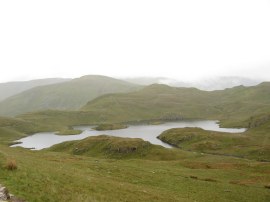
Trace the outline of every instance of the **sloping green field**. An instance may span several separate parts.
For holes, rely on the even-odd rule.
[[[269,189],[264,187],[270,182],[269,169],[270,171],[270,163],[265,163],[229,157],[214,156],[197,153],[184,153],[180,151],[179,159],[169,160],[159,160],[154,158],[154,160],[133,158],[131,157],[122,159],[116,158],[110,158],[92,157],[89,152],[87,155],[72,155],[61,152],[37,151],[29,151],[25,149],[15,148],[9,148],[4,146],[0,146],[0,155],[1,159],[0,178],[1,183],[8,187],[10,192],[23,199],[29,201],[151,201],[238,201],[265,202],[269,201],[270,197]],[[18,170],[10,171],[3,167],[8,159],[16,159]],[[178,150],[174,150],[171,155],[177,155]]]

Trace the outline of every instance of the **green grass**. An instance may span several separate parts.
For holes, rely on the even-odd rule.
[[[223,202],[228,201],[263,202],[269,201],[270,197],[269,190],[263,187],[270,181],[269,168],[270,170],[270,164],[244,160],[228,157],[220,157],[216,156],[195,154],[191,153],[176,160],[168,161],[164,161],[136,159],[127,159],[123,160],[113,159],[105,159],[96,157],[66,154],[61,152],[37,151],[31,151],[19,148],[9,148],[4,146],[0,146],[0,161],[3,166],[6,162],[6,159],[16,159],[18,170],[10,171],[4,168],[0,168],[0,178],[1,184],[7,186],[10,192],[23,199],[30,201],[106,201],[188,201],[198,201],[202,202],[217,201]]]
[[[103,136],[91,137],[78,141],[65,142],[43,151],[31,151],[20,148],[10,148],[0,144],[0,180],[10,191],[18,197],[30,201],[203,201],[269,201],[270,197],[269,190],[266,188],[270,182],[270,163],[215,155],[202,154],[201,150],[185,151],[178,149],[167,149],[153,145],[140,139],[122,138]],[[239,137],[231,137],[227,140],[222,139],[227,135],[211,133],[204,131],[208,140],[221,142],[224,150],[229,145],[239,143],[246,143]],[[251,136],[262,138],[270,126],[267,122],[251,129],[246,134],[248,140]],[[18,128],[27,128],[28,123],[19,119],[2,119],[2,126],[10,126],[14,125]],[[6,164],[10,159],[16,161],[17,169],[12,171],[5,168]],[[202,141],[199,135],[192,146],[196,145],[197,140]],[[201,133],[201,129],[196,128],[197,132]],[[256,152],[256,156],[261,155]]]
[[[262,161],[270,161],[270,144],[269,137],[266,132],[270,130],[264,130],[263,136],[259,136],[260,128],[253,129],[248,131],[244,133],[234,133],[236,134],[211,131],[207,131],[199,128],[178,128],[176,129],[171,129],[163,132],[158,138],[167,143],[175,146],[182,149],[192,151],[222,155],[226,155],[237,156],[243,158],[255,159]]]
[[[64,142],[59,144],[55,145],[48,149],[49,151],[64,152],[76,155],[92,156],[104,158],[127,159],[135,158],[155,160],[175,160],[187,155],[188,153],[184,151],[180,151],[175,149],[171,149],[169,150],[157,145],[153,145],[148,142],[138,138],[122,138],[102,135],[100,136],[95,136],[86,138],[82,140]]]
[[[13,141],[18,139],[29,135],[30,134],[37,132],[41,132],[50,130],[51,127],[47,125],[42,124],[34,123],[30,121],[26,121],[21,119],[16,118],[12,118],[0,117],[0,144],[9,144]]]

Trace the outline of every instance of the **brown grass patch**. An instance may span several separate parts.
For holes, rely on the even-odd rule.
[[[217,182],[217,180],[210,178],[204,178],[206,179],[202,179],[200,180],[211,182]]]
[[[235,169],[239,169],[241,166],[241,164],[233,163],[211,163],[207,162],[209,163],[197,162],[185,162],[183,166],[184,166],[191,169],[222,169],[226,170]]]
[[[217,180],[210,178],[199,178],[196,176],[190,175],[192,176],[189,176],[191,179],[203,181],[212,182],[219,182]]]
[[[252,185],[261,184],[263,179],[260,177],[255,177],[253,178],[240,180],[236,180],[230,181],[231,184],[235,184],[247,186]]]
[[[17,160],[12,159],[10,160],[8,160],[5,167],[7,168],[5,169],[12,170],[16,170],[18,167],[16,161]]]

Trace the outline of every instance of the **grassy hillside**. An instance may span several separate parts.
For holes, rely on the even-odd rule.
[[[121,120],[136,120],[159,119],[168,119],[181,118],[185,116],[186,118],[190,117],[199,118],[201,114],[208,110],[204,109],[200,106],[207,106],[211,99],[208,95],[210,93],[191,88],[181,88],[171,87],[164,85],[159,84],[155,84],[147,87],[139,91],[133,93],[121,94],[116,94],[106,95],[98,98],[92,101],[88,102],[88,104],[81,109],[84,111],[100,111],[105,114],[111,114],[111,116],[116,118],[120,121]],[[212,110],[207,114],[211,115],[213,110]]]
[[[172,120],[179,118],[195,118],[227,120],[233,120],[235,125],[251,116],[266,112],[270,112],[270,83],[264,83],[253,87],[245,87],[241,86],[220,91],[213,91],[209,92],[191,88],[178,88],[155,84],[156,85],[151,85],[139,91],[130,93],[105,95],[87,103],[88,104],[81,109],[84,111],[99,111],[105,115],[108,114],[108,121],[112,116],[118,120],[116,121],[133,120],[160,119]]]
[[[270,167],[269,163],[250,161],[229,157],[224,157],[196,154],[191,153],[176,160],[167,161],[136,159],[127,159],[123,160],[115,159],[105,159],[97,157],[67,154],[60,152],[38,151],[31,151],[19,148],[10,148],[0,145],[0,182],[5,186],[14,194],[18,197],[30,201],[56,201],[60,202],[71,201],[85,201],[89,202],[94,201],[98,202],[131,201],[181,201],[192,202],[196,201],[205,202],[213,201],[226,202],[232,201],[255,202],[267,202],[270,198],[269,189],[265,188],[270,181],[269,171]],[[16,161],[18,169],[13,171],[5,169],[6,162],[11,160]]]
[[[109,123],[134,122],[138,122],[148,120],[159,120],[172,121],[182,119],[192,118],[211,119],[220,120],[222,126],[235,127],[249,127],[250,122],[249,117],[256,116],[262,114],[270,114],[270,83],[264,83],[253,87],[245,87],[241,86],[226,90],[209,92],[191,88],[181,88],[171,87],[164,85],[151,85],[135,92],[116,94],[103,95],[89,102],[79,111],[48,110],[20,115],[19,117],[25,120],[41,124],[45,124],[51,127],[51,130],[62,130],[63,127],[75,125]]]
[[[194,151],[213,154],[222,155],[229,155],[244,158],[254,159],[262,161],[270,161],[270,137],[268,134],[269,130],[264,130],[263,136],[258,136],[260,128],[253,129],[241,134],[221,133],[223,132],[208,131],[198,128],[179,128],[175,129],[171,129],[163,132],[158,138],[167,143],[175,146],[184,150]],[[268,121],[268,126],[270,123]]]
[[[13,141],[28,135],[35,132],[42,131],[46,131],[50,130],[50,126],[35,123],[16,118],[17,119],[13,118],[0,117],[0,144],[8,144],[12,142]]]
[[[11,116],[29,112],[48,109],[52,109],[71,110],[78,109],[84,105],[90,100],[102,95],[110,93],[123,92],[128,92],[136,90],[139,86],[127,82],[103,76],[86,76],[66,82],[62,83],[39,87],[34,88],[16,95],[5,100],[0,103],[0,115],[7,116]]]
[[[7,98],[22,92],[38,86],[41,86],[53,84],[65,82],[70,80],[71,79],[54,78],[50,78],[48,79],[41,79],[28,81],[12,82],[4,83],[0,83],[0,101],[1,101]]]
[[[113,130],[124,129],[128,127],[127,125],[121,124],[100,124],[97,126],[93,128],[98,131]]]

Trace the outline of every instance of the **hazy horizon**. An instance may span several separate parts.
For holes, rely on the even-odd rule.
[[[185,79],[162,76],[115,76],[100,74],[86,74],[84,75],[80,75],[76,77],[65,77],[61,76],[49,77],[22,77],[14,80],[0,81],[0,83],[4,83],[21,82],[33,81],[37,80],[56,79],[74,79],[79,78],[85,76],[104,76],[122,80],[127,80],[146,79],[144,80],[150,79],[148,80],[154,79],[158,79],[161,81],[163,80],[164,82],[160,82],[165,84],[167,80],[168,81],[175,82],[180,82],[193,83],[205,81],[217,80],[222,78],[227,79],[244,79],[256,81],[261,82],[270,82],[270,79],[257,78],[245,77],[230,75],[232,76],[227,76],[219,75],[221,76],[203,77],[195,79]]]
[[[91,1],[65,1],[61,0],[41,2],[31,0],[21,1],[0,1],[0,53],[1,57],[0,62],[1,71],[0,83],[17,80],[29,80],[41,78],[53,78],[57,77],[72,78],[88,75],[102,75],[114,77],[166,77],[178,80],[188,81],[223,76],[236,76],[262,80],[270,80],[270,15],[270,2],[265,0],[235,0],[221,1],[209,0],[203,1],[197,0],[183,1],[169,0],[171,1],[153,0],[131,2],[122,0],[110,1],[103,0],[95,2]]]
[[[183,80],[175,79],[167,77],[107,77],[109,78],[120,79],[120,80],[139,85],[143,85],[146,86],[157,83],[158,84],[165,84],[174,87],[190,87],[208,91],[218,90],[222,90],[224,89],[242,85],[243,86],[255,86],[263,82],[269,82],[266,80],[254,79],[250,78],[240,77],[211,77],[194,80]],[[44,78],[31,80],[19,81],[12,81],[8,82],[0,83],[4,88],[8,86],[13,86],[13,88],[16,92],[16,88],[26,90],[30,87],[38,86],[47,85],[55,83],[60,83],[68,81],[75,79],[81,78],[80,76],[75,78]],[[105,76],[103,75],[84,75],[81,77],[88,76]],[[26,85],[26,88],[22,87],[22,86]]]

